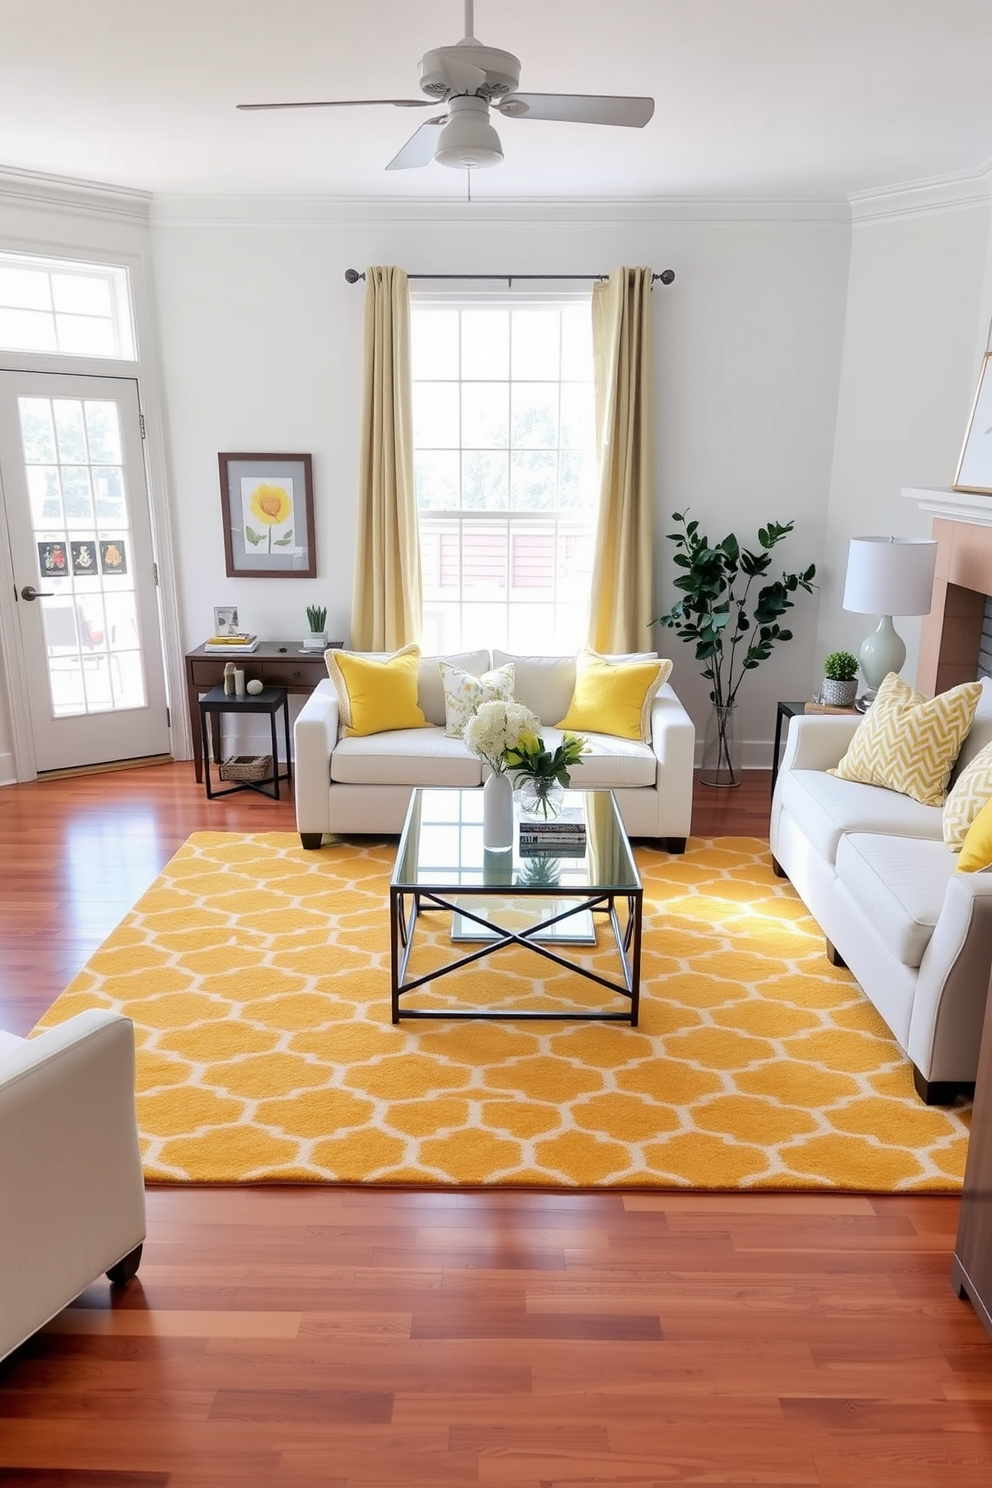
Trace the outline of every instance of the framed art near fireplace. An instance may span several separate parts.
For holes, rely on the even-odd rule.
[[[311,455],[307,454],[264,454],[220,453],[219,464],[227,576],[284,577],[316,577],[316,563]]]
[[[992,353],[987,353],[984,358],[967,430],[953,483],[953,490],[992,495]]]

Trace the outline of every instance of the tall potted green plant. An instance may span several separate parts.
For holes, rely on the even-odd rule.
[[[740,782],[740,754],[736,724],[736,696],[745,674],[768,657],[776,643],[790,640],[793,633],[777,624],[799,590],[812,593],[815,566],[766,581],[772,561],[771,550],[791,532],[794,524],[772,522],[758,529],[758,550],[743,548],[734,533],[713,544],[700,532],[698,521],[687,521],[683,513],[672,513],[680,529],[667,535],[677,545],[673,563],[681,570],[674,586],[683,593],[669,611],[650,622],[674,629],[680,640],[694,643],[696,660],[703,662],[702,674],[711,684],[709,696],[713,709],[705,734],[700,783],[716,786],[737,786]]]

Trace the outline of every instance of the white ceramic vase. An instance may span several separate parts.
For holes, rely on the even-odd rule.
[[[491,774],[486,780],[483,787],[483,845],[486,850],[499,852],[511,850],[513,843],[514,822],[513,803],[513,788],[509,776],[505,773]]]

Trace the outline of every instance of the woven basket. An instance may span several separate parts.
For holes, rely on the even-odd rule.
[[[272,756],[250,756],[240,755],[228,758],[220,764],[219,775],[222,780],[241,781],[263,781],[272,777]]]

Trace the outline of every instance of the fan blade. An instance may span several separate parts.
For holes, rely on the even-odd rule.
[[[387,170],[409,169],[426,166],[433,160],[442,128],[447,122],[447,116],[440,116],[422,124],[401,149],[386,166]]]
[[[648,123],[654,113],[654,99],[647,97],[632,97],[593,95],[516,93],[492,102],[492,107],[505,116],[557,121],[633,127],[643,127]]]
[[[437,106],[437,100],[427,99],[418,100],[406,99],[366,99],[364,100],[344,100],[238,104],[236,108],[243,111],[252,111],[281,109],[389,105],[401,108],[415,108]]]

